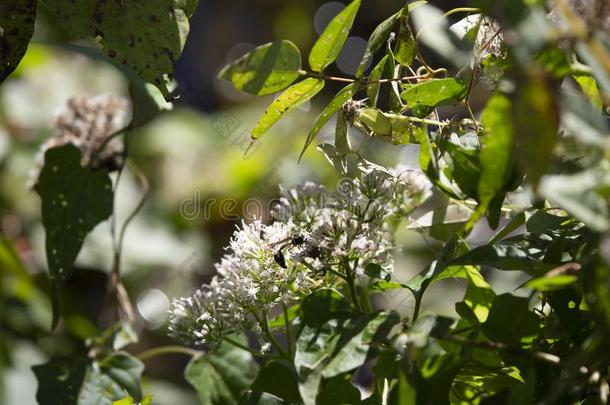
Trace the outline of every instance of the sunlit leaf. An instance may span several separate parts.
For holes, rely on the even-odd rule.
[[[559,275],[551,277],[543,277],[535,278],[531,280],[526,283],[526,287],[539,291],[553,291],[562,289],[567,287],[577,282],[579,278],[575,275]]]
[[[416,44],[414,36],[409,25],[409,19],[408,21],[409,14],[406,7],[401,14],[399,21],[400,21],[400,28],[398,34],[394,51],[395,58],[397,62],[404,66],[408,66],[411,65],[415,57],[416,51]]]
[[[301,62],[301,55],[299,49],[290,41],[284,40],[270,43],[260,46],[244,55],[234,62],[226,66],[219,74],[220,78],[228,80],[239,90],[259,96],[272,94],[282,90],[291,85],[300,76]]]
[[[302,151],[299,159],[301,158],[306,150],[316,137],[319,132],[325,124],[329,121],[333,114],[339,110],[350,98],[352,98],[357,88],[355,84],[353,83],[348,85],[341,90],[336,95],[318,116],[308,134],[307,139]]]
[[[109,1],[83,0],[76,2],[69,0],[40,0],[42,4],[61,22],[62,26],[76,38],[96,38],[107,55],[133,70],[146,81],[154,84],[168,101],[172,99],[167,86],[171,81],[173,73],[173,65],[181,54],[189,32],[189,18],[194,12],[198,2],[194,0],[185,1],[179,0],[150,0],[146,2],[128,1]]]
[[[357,118],[363,124],[369,129],[375,133],[384,136],[390,136],[392,131],[392,127],[391,123],[381,110],[374,108],[366,108],[361,110]]]
[[[386,43],[396,23],[399,19],[402,11],[399,11],[388,18],[378,25],[370,36],[361,62],[356,71],[356,77],[361,77],[365,71],[373,57]],[[371,75],[370,80],[376,80]]]
[[[360,7],[361,0],[355,0],[331,20],[331,21],[314,45],[309,55],[309,63],[312,70],[319,72],[323,70],[328,66],[335,61],[344,45],[357,13]]]
[[[251,135],[253,139],[259,138],[272,126],[286,114],[313,97],[324,87],[324,80],[313,78],[308,78],[291,86],[275,99],[263,114],[257,125],[253,130]]]
[[[337,115],[337,123],[335,131],[335,146],[340,154],[346,154],[350,153],[351,149],[348,132],[348,124],[345,115],[342,111],[339,111]]]
[[[401,97],[410,107],[421,106],[435,107],[441,105],[445,105],[454,104],[462,100],[465,96],[468,88],[467,84],[453,78],[447,78],[445,79],[433,79],[424,81],[414,85],[409,85],[407,89],[401,93]]]
[[[367,100],[367,105],[371,107],[376,107],[378,99],[380,87],[381,86],[379,82],[385,69],[386,64],[388,60],[389,56],[385,55],[377,64],[372,70],[367,81],[371,82],[366,86]]]

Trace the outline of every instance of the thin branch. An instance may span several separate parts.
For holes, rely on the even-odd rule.
[[[333,81],[351,83],[355,83],[356,81],[355,79],[343,77],[331,76],[316,72],[312,72],[304,70],[299,70],[298,74],[305,76],[319,78],[326,80]]]
[[[226,337],[224,337],[224,341],[240,349],[248,352],[257,357],[261,357],[261,353],[257,351],[230,338]]]
[[[130,167],[137,178],[139,180],[142,191],[142,195],[137,205],[129,216],[127,217],[122,226],[119,235],[118,243],[119,255],[121,254],[124,239],[127,227],[130,223],[140,211],[147,199],[150,190],[148,181],[146,177],[136,164],[131,161],[130,163]]]
[[[442,17],[447,17],[454,14],[461,13],[480,13],[480,9],[479,8],[467,7],[459,7],[450,10],[445,13],[444,13]]]
[[[289,318],[288,309],[285,303],[283,301],[282,303],[282,307],[284,318],[285,327],[286,333],[286,338],[287,344],[288,354],[292,359],[293,353],[294,355],[293,348],[293,344],[292,340],[291,327]]]
[[[182,354],[194,357],[203,353],[204,352],[200,351],[186,347],[180,346],[164,346],[160,347],[157,347],[143,352],[135,356],[140,360],[143,361],[156,357],[160,355],[173,354]]]
[[[462,345],[466,345],[485,349],[506,351],[515,354],[532,358],[533,359],[542,362],[560,367],[562,366],[562,359],[558,356],[550,353],[539,351],[525,349],[518,347],[511,346],[501,342],[477,341],[460,336],[450,335],[451,336],[440,337],[438,339],[447,341]],[[585,374],[589,373],[585,366],[580,369],[581,373]]]

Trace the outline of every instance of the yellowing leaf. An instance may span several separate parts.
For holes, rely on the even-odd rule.
[[[266,110],[256,126],[252,132],[252,139],[259,139],[264,133],[287,113],[306,101],[315,96],[324,86],[324,80],[313,78],[308,78],[290,87],[274,100],[270,106]]]

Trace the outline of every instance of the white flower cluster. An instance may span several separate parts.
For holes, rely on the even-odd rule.
[[[421,173],[405,171],[397,175],[373,170],[360,179],[341,182],[336,192],[331,193],[319,185],[310,182],[289,190],[282,189],[282,197],[271,213],[275,222],[268,226],[258,221],[242,225],[233,236],[227,253],[216,267],[218,273],[209,284],[201,287],[190,297],[174,300],[170,314],[170,333],[184,341],[198,345],[218,345],[227,334],[247,330],[254,331],[261,339],[266,317],[281,303],[297,301],[316,288],[341,282],[341,274],[351,277],[364,276],[367,264],[375,264],[379,274],[368,274],[372,277],[388,276],[392,269],[392,231],[390,221],[394,216],[401,216],[411,211],[430,195],[431,186]]]
[[[208,285],[203,285],[190,297],[174,300],[170,314],[170,333],[184,341],[197,345],[206,344],[213,346],[220,344],[225,335],[247,329],[257,331],[258,318],[265,316],[280,303],[293,300],[309,292],[313,284],[313,280],[308,273],[298,266],[281,267],[274,258],[274,245],[289,238],[293,229],[293,225],[276,222],[270,226],[255,220],[252,224],[244,224],[236,231],[231,240],[228,252],[216,266],[217,274]]]
[[[340,182],[336,192],[330,193],[321,186],[309,182],[292,190],[282,190],[282,197],[279,203],[272,211],[272,216],[276,221],[293,223],[300,234],[307,236],[306,241],[293,251],[294,260],[304,264],[312,270],[318,271],[335,267],[343,267],[343,271],[352,271],[359,276],[364,275],[366,264],[376,264],[382,267],[387,276],[392,270],[393,233],[391,227],[391,218],[399,218],[409,213],[431,195],[431,184],[421,172],[405,170],[396,175],[377,170],[373,170],[359,179]]]

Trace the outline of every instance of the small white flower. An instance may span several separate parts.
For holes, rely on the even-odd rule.
[[[262,345],[260,349],[260,353],[263,355],[271,351],[271,344],[267,342]]]

